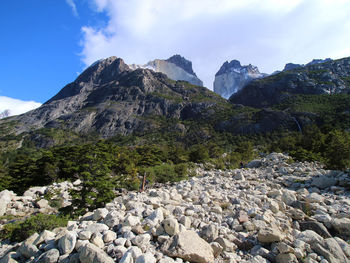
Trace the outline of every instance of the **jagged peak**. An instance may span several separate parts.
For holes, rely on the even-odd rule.
[[[176,54],[167,59],[166,61],[172,63],[186,71],[186,72],[195,76],[196,76],[195,72],[193,70],[192,66],[192,62],[190,61],[178,54]]]
[[[253,72],[253,73],[258,74],[260,73],[257,67],[251,64],[247,65],[241,65],[240,61],[236,60],[231,60],[230,62],[226,61],[221,67],[215,76],[218,76],[224,74],[233,70]]]

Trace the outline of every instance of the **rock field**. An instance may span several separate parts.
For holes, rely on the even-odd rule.
[[[67,227],[36,233],[21,243],[11,244],[4,242],[0,245],[0,263],[31,262],[97,263],[102,262],[138,263],[227,262],[240,262],[259,263],[269,262],[284,263],[288,262],[325,263],[350,262],[350,175],[344,172],[324,170],[319,163],[291,163],[284,154],[272,153],[264,158],[250,162],[245,169],[227,170],[211,170],[197,169],[198,176],[185,181],[169,184],[140,193],[134,191],[118,197],[104,207],[82,216],[78,221],[69,221]],[[45,204],[40,209],[40,193],[36,190],[26,198],[17,196],[6,190],[0,193],[0,209],[3,214],[24,213],[45,208],[50,211],[50,207]],[[62,188],[64,194],[68,187],[74,187],[69,182],[63,185],[56,185],[56,189]],[[42,188],[42,195],[48,189]]]

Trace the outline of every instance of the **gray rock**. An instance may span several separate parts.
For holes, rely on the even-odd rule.
[[[348,218],[337,218],[333,220],[332,219],[331,225],[332,223],[332,227],[341,235],[345,235],[344,236],[350,237],[350,219]]]
[[[130,241],[133,243],[133,244],[139,247],[146,246],[148,245],[151,239],[151,235],[147,233],[146,234],[138,235]]]
[[[311,185],[316,187],[320,189],[324,189],[328,187],[330,187],[336,185],[337,181],[335,178],[326,176],[327,175],[321,175],[317,177],[315,177],[313,178],[311,184]]]
[[[92,234],[92,232],[90,231],[82,230],[84,231],[80,231],[78,234],[78,238],[82,240],[89,240],[91,238]]]
[[[342,249],[334,238],[328,238],[323,241],[325,242],[311,244],[312,249],[317,253],[322,256],[326,258],[329,262],[334,263],[338,263],[349,262]]]
[[[21,246],[18,248],[17,252],[24,256],[26,258],[30,258],[34,256],[36,256],[39,251],[37,247],[35,245],[24,242],[23,242]]]
[[[59,239],[58,246],[59,249],[61,254],[66,254],[70,253],[74,250],[76,243],[76,234],[75,232],[67,231],[66,234]]]
[[[101,249],[94,245],[90,243],[89,243],[79,248],[79,258],[80,262],[89,263],[114,263],[114,260],[110,257]]]
[[[218,233],[219,231],[218,226],[211,224],[204,227],[201,232],[201,237],[210,242],[214,240],[218,237]]]
[[[176,219],[172,218],[170,218],[162,221],[162,225],[166,233],[171,236],[176,235],[178,232],[179,234],[179,225]]]
[[[15,260],[18,258],[18,254],[15,252],[10,252],[8,253],[4,256],[1,258],[0,259],[0,263],[16,263],[19,261]]]
[[[280,254],[276,256],[276,263],[298,263],[298,261],[295,255],[291,253],[286,253],[288,254]]]
[[[132,257],[131,253],[125,253],[120,260],[119,263],[133,263],[134,261],[133,257]]]
[[[112,231],[109,230],[105,232],[103,236],[103,240],[105,243],[109,243],[115,240],[117,237],[116,233]]]
[[[263,243],[267,243],[278,242],[283,240],[284,236],[280,231],[274,228],[263,228],[262,230],[261,228],[258,234],[258,238],[259,242]]]
[[[306,243],[310,244],[315,243],[319,243],[323,241],[323,238],[315,232],[311,230],[306,230],[304,231],[299,233],[297,237],[297,239],[301,240]]]
[[[105,218],[109,212],[106,208],[99,208],[95,210],[93,216],[93,220],[98,221]]]
[[[214,258],[213,251],[210,245],[206,241],[199,237],[197,233],[193,231],[186,231],[178,234],[174,236],[163,244],[162,249],[163,253],[171,257],[177,257],[191,262],[204,263],[214,263]]]
[[[37,200],[36,204],[39,208],[43,209],[51,207],[49,205],[49,204],[48,200],[44,199],[42,199],[38,201]]]
[[[33,242],[33,244],[37,246],[37,245],[41,245],[40,244],[49,240],[55,239],[54,238],[56,234],[50,231],[46,230],[44,230]]]
[[[60,255],[59,251],[56,249],[52,249],[44,253],[38,258],[36,262],[41,263],[55,263],[57,262]]]
[[[89,231],[95,233],[101,233],[110,229],[109,228],[107,225],[100,223],[95,223],[90,225],[89,225],[84,229],[87,231]]]
[[[306,221],[304,222],[299,222],[300,229],[301,231],[308,230],[312,230],[323,237],[324,238],[330,238],[331,236],[327,229],[322,223],[314,221]]]
[[[156,259],[153,255],[152,253],[148,252],[142,255],[137,258],[135,263],[156,263]]]

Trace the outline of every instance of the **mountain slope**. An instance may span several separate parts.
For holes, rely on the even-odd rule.
[[[307,66],[293,69],[286,71],[258,80],[253,81],[250,83],[237,93],[232,95],[229,100],[234,103],[260,108],[265,107],[269,107],[273,105],[282,103],[286,99],[296,94],[313,95],[328,94],[349,93],[350,89],[350,58],[346,58],[338,60],[330,61],[319,64],[311,64]]]

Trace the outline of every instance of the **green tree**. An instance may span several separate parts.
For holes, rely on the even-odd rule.
[[[350,167],[350,136],[348,132],[338,131],[340,130],[334,130],[329,133],[326,138],[325,143],[326,148],[324,153],[327,160],[327,164],[328,168],[335,169],[345,169]]]
[[[77,165],[77,173],[76,175],[82,182],[78,189],[71,190],[72,200],[71,211],[74,214],[81,214],[89,210],[93,210],[104,205],[113,199],[114,195],[114,180],[111,174],[111,166],[112,156],[103,145],[86,145],[79,147],[79,159],[76,161]]]

